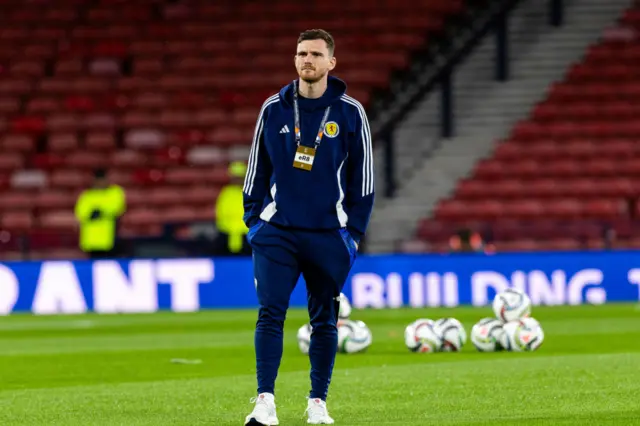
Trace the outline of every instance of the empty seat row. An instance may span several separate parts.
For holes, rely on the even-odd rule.
[[[445,241],[464,225],[470,226],[487,238],[501,240],[511,240],[523,238],[536,239],[572,238],[576,239],[593,238],[601,238],[607,229],[614,229],[618,238],[629,238],[640,232],[640,221],[627,218],[618,218],[604,221],[596,219],[563,219],[541,218],[530,218],[522,220],[504,218],[494,221],[475,223],[471,222],[463,223],[428,218],[420,221],[417,230],[417,236],[431,242]]]
[[[599,178],[555,179],[538,177],[532,180],[501,180],[495,181],[489,180],[471,179],[458,182],[455,194],[459,199],[481,199],[494,197],[508,199],[546,198],[565,198],[569,197],[582,198],[613,198],[636,197],[640,196],[640,179],[615,178]]]
[[[46,117],[23,115],[17,116],[10,120],[11,129],[17,132],[36,131],[55,131],[90,129],[107,129],[156,126],[163,128],[181,127],[204,128],[210,128],[221,126],[251,127],[251,132],[258,116],[259,108],[253,107],[248,107],[225,113],[221,108],[205,108],[197,110],[177,109],[169,109],[160,111],[144,109],[131,109],[121,115],[106,113],[92,113],[88,114],[64,113],[52,114]]]
[[[564,102],[571,103],[587,101],[613,101],[636,102],[640,93],[640,82],[635,81],[629,82],[610,81],[604,82],[580,82],[568,81],[566,82],[555,83],[550,86],[548,93],[548,101],[556,103],[560,103]]]
[[[124,186],[128,206],[133,208],[138,206],[155,208],[176,205],[194,206],[201,205],[210,205],[217,196],[220,186],[213,185],[207,186],[202,185],[185,188],[170,186],[165,186],[150,188],[130,186]],[[72,211],[81,189],[72,190],[20,191],[10,191],[0,192],[0,215],[16,211],[25,212],[38,209],[45,211],[66,209]]]
[[[517,124],[512,131],[511,136],[516,139],[539,139],[548,138],[555,139],[578,138],[637,138],[640,133],[640,123],[635,120],[607,120],[603,118],[598,120],[580,121],[565,120],[546,123],[540,123],[532,121],[524,121]]]
[[[112,112],[121,111],[131,108],[156,110],[167,109],[186,109],[196,112],[203,108],[208,109],[215,107],[221,108],[223,112],[240,108],[258,108],[265,99],[274,94],[275,89],[261,91],[241,90],[225,90],[206,92],[180,90],[159,92],[152,90],[144,90],[134,93],[116,93],[112,92],[89,95],[85,94],[68,95],[45,94],[41,96],[34,96],[26,100],[22,96],[8,95],[2,98],[0,102],[0,112],[9,113],[23,112],[27,114],[48,114],[68,112]],[[349,87],[348,93],[359,100],[365,106],[368,101],[368,91],[364,88],[355,85]]]
[[[612,139],[594,140],[577,138],[562,140],[542,139],[538,140],[534,139],[525,141],[515,140],[510,140],[499,143],[493,153],[493,158],[501,160],[516,160],[522,158],[536,159],[542,161],[574,158],[584,160],[606,159],[633,158],[640,156],[640,139]]]
[[[528,199],[520,200],[462,200],[457,199],[440,202],[433,213],[435,218],[446,218],[454,220],[467,219],[483,219],[492,220],[498,218],[513,218],[524,217],[535,218],[556,217],[579,218],[617,218],[629,214],[627,201],[619,199],[563,199],[541,200]]]
[[[617,102],[598,103],[583,102],[575,103],[555,103],[549,102],[538,105],[532,113],[532,118],[536,121],[544,122],[563,121],[571,120],[576,121],[583,121],[609,119],[613,121],[617,121],[633,119],[640,114],[640,103],[624,102]]]
[[[483,160],[475,165],[474,174],[477,178],[488,179],[527,178],[531,179],[551,177],[553,178],[584,177],[597,176],[604,177],[627,176],[640,176],[640,158],[603,158],[587,159],[575,158],[557,159],[545,161],[536,160],[521,156],[518,160],[506,160],[494,158]]]
[[[167,168],[145,168],[140,165],[131,165],[123,169],[110,168],[110,177],[114,183],[125,185],[132,183],[139,185],[174,185],[191,186],[202,183],[214,186],[218,186],[228,183],[229,178],[225,167],[198,166],[179,166]],[[92,169],[67,169],[63,167],[57,167],[48,173],[44,169],[18,170],[9,175],[0,173],[0,190],[6,191],[11,188],[25,190],[47,188],[87,188],[92,182]]]
[[[145,227],[155,225],[156,227],[171,223],[194,222],[213,222],[215,218],[215,210],[213,202],[206,205],[178,205],[162,208],[156,205],[129,209],[121,218],[123,226],[135,227],[140,225]],[[14,231],[27,231],[35,226],[56,230],[78,231],[78,223],[71,209],[66,208],[59,210],[41,212],[37,216],[27,211],[9,211],[0,213],[0,227]]]

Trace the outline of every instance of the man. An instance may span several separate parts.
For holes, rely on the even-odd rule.
[[[117,222],[119,218],[126,210],[126,204],[124,191],[120,186],[108,183],[105,170],[99,169],[94,172],[94,181],[92,187],[83,191],[78,198],[75,207],[75,215],[80,225],[80,248],[93,259],[118,257],[119,251],[117,241]]]
[[[222,256],[230,256],[239,255],[250,256],[251,252],[250,247],[246,244],[245,237],[248,231],[243,219],[243,179],[246,173],[246,165],[242,162],[232,162],[229,167],[230,182],[223,187],[216,201],[216,224],[218,231],[218,235],[216,239],[216,246],[215,255]]]
[[[283,326],[291,294],[301,273],[306,283],[310,323],[313,329],[309,351],[311,388],[307,408],[308,424],[333,424],[334,420],[327,413],[326,400],[337,348],[337,320],[340,294],[356,255],[359,241],[367,228],[374,201],[374,178],[370,129],[364,109],[360,103],[345,94],[346,83],[327,74],[336,67],[333,36],[322,30],[310,30],[302,33],[298,39],[295,63],[299,78],[265,101],[258,117],[244,187],[245,222],[250,229],[247,237],[253,249],[255,284],[260,307],[255,335],[258,393],[253,412],[246,417],[245,425],[278,425],[274,395],[275,381],[282,356]]]

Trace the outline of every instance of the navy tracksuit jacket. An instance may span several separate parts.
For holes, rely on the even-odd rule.
[[[332,106],[310,172],[292,167],[297,146],[294,134],[293,84],[289,84],[264,102],[257,121],[244,186],[244,221],[250,229],[247,237],[253,249],[255,280],[260,309],[256,333],[256,344],[259,392],[272,392],[282,351],[282,329],[291,294],[300,275],[304,277],[307,286],[309,315],[316,340],[326,339],[323,343],[312,344],[310,348],[312,388],[311,397],[325,398],[333,366],[337,335],[335,331],[338,307],[337,300],[356,256],[356,243],[365,234],[374,202],[374,171],[370,129],[364,109],[360,103],[345,94],[346,84],[338,78],[329,77],[327,91],[318,99],[299,98],[301,144],[312,148],[326,108]],[[326,352],[325,346],[333,345],[333,356],[323,356],[320,352]]]

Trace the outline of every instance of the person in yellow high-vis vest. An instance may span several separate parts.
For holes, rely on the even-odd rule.
[[[246,164],[242,162],[232,162],[229,167],[230,183],[223,187],[216,201],[216,224],[218,231],[217,243],[215,253],[218,255],[251,255],[251,250],[246,238],[248,230],[243,220],[244,211],[243,196],[243,187],[244,177],[246,173]]]
[[[91,258],[110,258],[117,257],[120,253],[117,238],[117,221],[126,209],[125,191],[119,185],[109,184],[104,170],[96,170],[94,174],[94,182],[92,187],[85,190],[79,195],[75,207],[75,215],[79,223],[79,248]]]

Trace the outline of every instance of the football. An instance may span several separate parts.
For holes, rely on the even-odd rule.
[[[443,318],[435,321],[433,328],[437,335],[441,338],[442,342],[441,351],[446,352],[455,352],[460,351],[466,342],[467,338],[467,335],[465,330],[461,323],[455,318]]]
[[[410,351],[422,353],[431,353],[439,351],[442,345],[442,340],[436,333],[434,329],[434,322],[430,319],[418,319],[407,326],[404,332],[405,344]]]
[[[352,309],[351,305],[348,299],[344,293],[340,293],[340,301],[338,317],[341,319],[347,319],[350,317]]]
[[[365,351],[372,344],[372,333],[365,323],[361,321],[348,320],[340,320],[337,325],[338,327],[338,351],[341,353],[351,354]]]
[[[493,352],[505,349],[507,345],[505,333],[503,329],[503,325],[501,321],[495,318],[483,318],[472,327],[470,334],[470,340],[477,350],[483,352]]]
[[[311,336],[312,328],[310,324],[305,324],[299,328],[297,334],[297,338],[298,346],[300,350],[303,354],[308,354],[309,352],[310,340]]]
[[[492,306],[495,316],[504,323],[517,320],[529,316],[531,313],[531,302],[529,297],[523,292],[516,289],[510,288],[496,294],[494,298]]]
[[[502,326],[506,335],[507,349],[516,352],[533,351],[537,350],[544,341],[544,332],[538,321],[531,317],[527,317],[514,321],[508,322]]]

